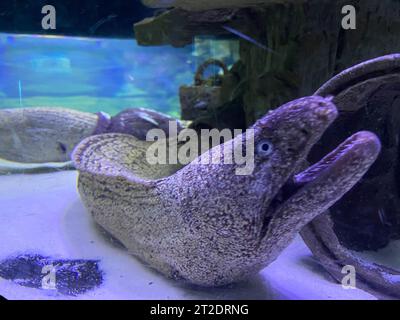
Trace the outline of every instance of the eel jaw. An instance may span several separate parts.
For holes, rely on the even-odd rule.
[[[376,159],[381,149],[380,141],[376,135],[370,132],[365,131],[361,131],[348,138],[335,149],[318,162],[295,176],[294,181],[295,184],[305,186],[319,178],[321,176],[334,173],[332,171],[345,167],[349,169],[352,169],[351,172],[368,169]]]
[[[276,256],[285,248],[301,229],[313,219],[325,211],[336,202],[360,180],[377,158],[381,148],[380,141],[376,135],[367,131],[360,131],[347,139],[334,150],[317,163],[297,175],[282,188],[284,194],[275,198],[267,210],[260,236],[260,247],[264,255],[266,250],[270,251],[272,246]]]

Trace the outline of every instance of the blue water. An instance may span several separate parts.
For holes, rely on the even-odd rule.
[[[179,86],[192,83],[193,75],[199,61],[193,53],[193,46],[180,49],[169,47],[139,47],[134,40],[73,38],[69,37],[52,37],[0,34],[0,108],[28,107],[33,106],[58,106],[93,112],[104,111],[113,114],[127,107],[146,107],[179,116],[179,99],[178,94]]]

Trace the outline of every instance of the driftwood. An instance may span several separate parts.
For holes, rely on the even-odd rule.
[[[191,12],[179,8],[173,9],[155,17],[144,20],[135,26],[137,41],[143,45],[162,45],[170,44],[177,46],[190,44],[196,35],[212,34],[217,36],[229,34],[222,26],[227,25],[250,37],[261,44],[271,49],[273,53],[231,34],[232,37],[240,40],[240,68],[239,78],[234,87],[230,88],[233,97],[240,93],[247,126],[251,124],[269,110],[298,97],[312,94],[322,84],[341,71],[362,61],[391,53],[400,52],[400,44],[397,40],[400,29],[400,21],[397,13],[400,11],[400,3],[395,0],[332,1],[287,1],[283,4],[277,3],[240,9],[231,7],[214,10]],[[343,16],[342,7],[347,4],[356,6],[357,18],[356,30],[344,30],[341,24]],[[162,3],[184,7],[184,3],[212,3],[209,1],[176,1]],[[258,1],[217,1],[211,1],[219,6],[223,3],[254,3]],[[146,0],[146,4],[156,5],[155,1]],[[225,119],[225,123],[229,123],[229,119]]]
[[[142,0],[143,4],[149,7],[156,8],[180,8],[189,11],[201,11],[214,9],[227,8],[240,8],[256,6],[263,6],[272,4],[277,3],[292,3],[290,2],[299,3],[308,1],[306,0],[171,0],[167,1],[163,0]]]
[[[231,34],[226,30],[221,27],[235,19],[234,25],[240,25],[245,21],[243,16],[237,9],[225,9],[211,10],[199,12],[190,12],[180,9],[172,9],[154,17],[147,18],[134,25],[136,39],[139,44],[145,46],[171,45],[175,47],[181,47],[192,44],[195,36],[200,35],[204,35],[225,36]]]

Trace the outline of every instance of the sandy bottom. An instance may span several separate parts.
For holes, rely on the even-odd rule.
[[[81,203],[76,187],[77,172],[73,171],[65,171],[55,173],[0,176],[0,260],[17,254],[34,253],[61,259],[99,259],[101,268],[104,273],[104,282],[97,288],[75,297],[65,296],[53,290],[27,288],[19,285],[14,282],[0,278],[0,294],[9,299],[375,299],[375,297],[361,290],[355,289],[346,290],[331,280],[326,272],[320,267],[299,237],[290,245],[276,261],[248,281],[225,288],[211,289],[201,289],[182,285],[167,279],[147,267],[128,254],[125,249],[113,244],[99,231]]]

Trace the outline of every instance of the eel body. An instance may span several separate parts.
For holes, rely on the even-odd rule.
[[[337,116],[337,109],[330,99],[318,97],[306,97],[289,103],[269,113],[254,124],[252,137],[245,133],[209,150],[181,169],[177,166],[150,164],[147,157],[148,143],[125,134],[107,134],[90,137],[81,142],[74,151],[72,158],[79,172],[78,188],[84,204],[96,222],[124,244],[132,254],[163,274],[170,278],[202,286],[220,286],[239,281],[259,271],[276,259],[282,251],[305,225],[341,198],[364,174],[376,158],[380,150],[380,142],[372,132],[359,132],[350,137],[320,161],[302,172],[309,151]],[[237,151],[250,140],[254,148],[254,166],[251,172],[237,174],[244,164],[224,162],[226,156]]]

